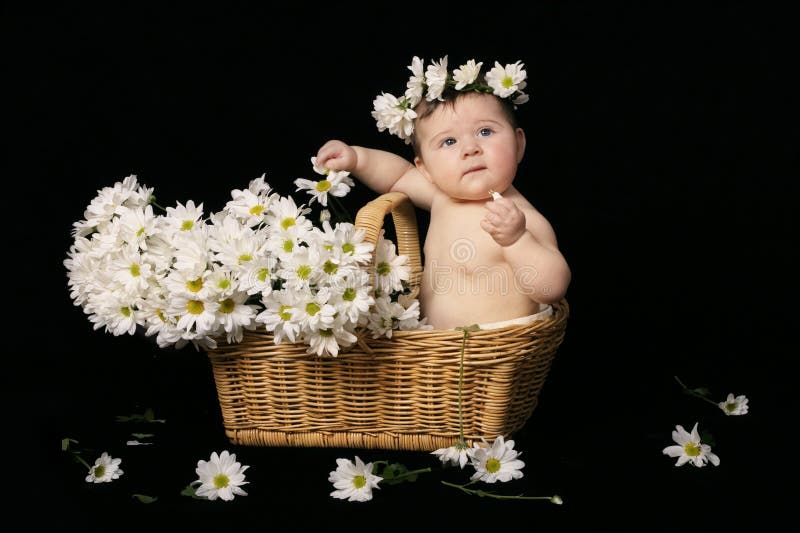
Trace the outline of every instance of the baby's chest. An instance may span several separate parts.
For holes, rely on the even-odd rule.
[[[443,214],[436,216],[432,213],[424,248],[426,266],[437,267],[456,267],[467,273],[482,269],[493,267],[503,262],[501,247],[480,227],[480,221],[485,215],[484,211],[469,210],[469,212],[457,214],[453,213]]]

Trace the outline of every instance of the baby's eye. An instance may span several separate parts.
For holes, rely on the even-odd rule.
[[[478,131],[478,135],[480,136],[487,137],[493,134],[493,130],[491,128],[485,127],[487,128],[482,128]]]
[[[440,144],[440,146],[451,146],[456,143],[456,140],[453,138],[445,138]]]

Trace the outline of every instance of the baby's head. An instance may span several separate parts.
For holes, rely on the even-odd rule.
[[[403,97],[397,98],[386,92],[375,98],[373,115],[380,131],[386,130],[414,146],[415,163],[422,174],[450,196],[457,199],[476,200],[486,198],[490,189],[503,192],[511,184],[525,149],[525,134],[517,125],[514,111],[517,105],[527,102],[529,98],[524,92],[526,73],[519,61],[504,67],[498,63],[483,76],[479,76],[482,64],[471,60],[451,72],[447,71],[447,56],[429,66],[423,74],[423,62],[416,56],[408,68],[412,73]]]

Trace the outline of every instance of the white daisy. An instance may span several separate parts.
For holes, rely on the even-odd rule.
[[[390,293],[394,291],[402,290],[402,281],[408,281],[410,277],[410,267],[406,265],[409,258],[405,255],[396,255],[394,242],[383,238],[383,229],[378,241],[375,254],[374,272],[376,281],[375,286],[382,292]]]
[[[471,457],[471,462],[476,470],[471,479],[477,479],[489,483],[493,483],[498,480],[505,482],[523,477],[521,470],[526,463],[516,458],[521,454],[514,450],[514,440],[504,441],[503,435],[499,435],[490,447],[482,447],[476,444]]]
[[[471,58],[466,64],[461,66],[453,71],[453,78],[456,82],[455,89],[459,91],[476,80],[482,66],[482,62],[477,63]]]
[[[317,181],[299,178],[293,182],[297,187],[296,191],[306,190],[311,197],[309,205],[317,200],[322,206],[327,206],[329,194],[338,197],[344,197],[354,185],[353,179],[349,177],[349,172],[343,171],[330,171],[325,179]]]
[[[191,199],[184,205],[176,201],[177,207],[166,207],[166,216],[162,218],[164,223],[172,232],[185,231],[190,231],[196,228],[201,222],[203,214],[203,203],[196,206]]]
[[[335,498],[351,501],[367,501],[372,499],[372,488],[379,488],[378,484],[383,478],[372,473],[373,463],[364,464],[357,455],[355,458],[355,464],[347,459],[340,458],[336,460],[338,465],[336,470],[331,472],[328,479],[334,486],[337,490],[333,491],[330,495]]]
[[[423,95],[425,79],[423,68],[423,60],[416,56],[412,60],[412,64],[407,67],[412,73],[412,74],[407,83],[407,88],[405,92],[405,96],[408,101],[411,108],[415,107],[421,100]]]
[[[199,479],[194,482],[201,484],[196,491],[196,495],[212,500],[219,498],[226,501],[234,500],[235,495],[247,496],[247,494],[240,486],[246,484],[244,472],[250,466],[242,466],[236,459],[236,454],[231,454],[226,450],[218,454],[213,451],[209,461],[199,460],[197,464],[196,473]]]
[[[679,457],[675,466],[680,466],[688,462],[690,462],[698,467],[703,467],[709,461],[715,466],[719,465],[720,459],[716,455],[711,452],[711,447],[706,444],[702,444],[697,429],[697,422],[692,429],[691,434],[686,432],[684,428],[680,425],[676,425],[676,431],[672,431],[672,438],[677,444],[663,449],[663,453],[671,457]]]
[[[401,102],[395,96],[389,93],[383,93],[374,99],[372,115],[376,120],[379,131],[387,130],[391,133],[406,141],[407,144],[410,143],[410,137],[414,129],[413,121],[417,116],[416,112],[412,109],[410,101],[404,97]]]
[[[454,466],[460,466],[462,469],[469,460],[473,452],[473,448],[471,448],[462,440],[460,440],[452,446],[435,450],[431,453],[437,456],[443,464],[451,463]]]
[[[718,404],[720,408],[724,411],[726,415],[735,415],[733,416],[743,415],[747,413],[749,409],[748,404],[748,399],[745,395],[741,395],[734,397],[733,393],[729,393],[726,400]]]
[[[95,483],[108,482],[119,478],[123,473],[119,466],[121,462],[121,458],[113,458],[104,451],[96,461],[94,465],[90,468],[89,473],[85,478],[86,482],[91,482]]]
[[[434,62],[426,68],[425,78],[427,89],[426,100],[430,101],[437,100],[442,100],[441,95],[445,87],[448,74],[447,70],[448,58],[446,55],[438,63]]]
[[[252,227],[261,223],[271,207],[271,198],[268,193],[270,189],[268,184],[264,182],[264,176],[250,182],[250,187],[246,190],[233,189],[231,193],[233,200],[226,203],[225,210],[233,215],[238,219],[244,221],[245,225]]]
[[[525,70],[523,70],[524,65],[519,61],[513,64],[507,64],[504,68],[499,62],[495,62],[495,66],[486,74],[486,83],[493,89],[493,93],[502,98],[508,97],[525,88],[526,84],[525,81],[527,75]]]

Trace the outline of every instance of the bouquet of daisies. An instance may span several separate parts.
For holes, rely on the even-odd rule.
[[[228,343],[241,342],[244,331],[262,327],[274,335],[274,342],[305,343],[309,354],[336,356],[340,349],[356,343],[359,329],[376,337],[391,337],[394,329],[431,329],[420,316],[418,300],[408,295],[408,257],[396,254],[394,243],[380,235],[376,245],[364,241],[365,234],[351,223],[323,221],[318,228],[307,216],[311,209],[273,191],[262,176],[249,182],[248,189],[234,189],[223,210],[209,214],[191,200],[163,209],[153,202],[153,189],[139,184],[133,175],[99,191],[73,229],[74,240],[64,264],[68,272],[68,285],[73,303],[81,307],[95,326],[115,335],[132,334],[141,327],[149,337],[155,334],[158,346],[180,348],[191,342],[198,349],[213,349],[223,337]],[[296,179],[297,191],[306,190],[314,200],[327,207],[328,195],[345,196],[354,183],[347,173],[318,168],[313,157],[314,170],[325,177],[317,181]],[[154,206],[164,213],[155,214]]]

